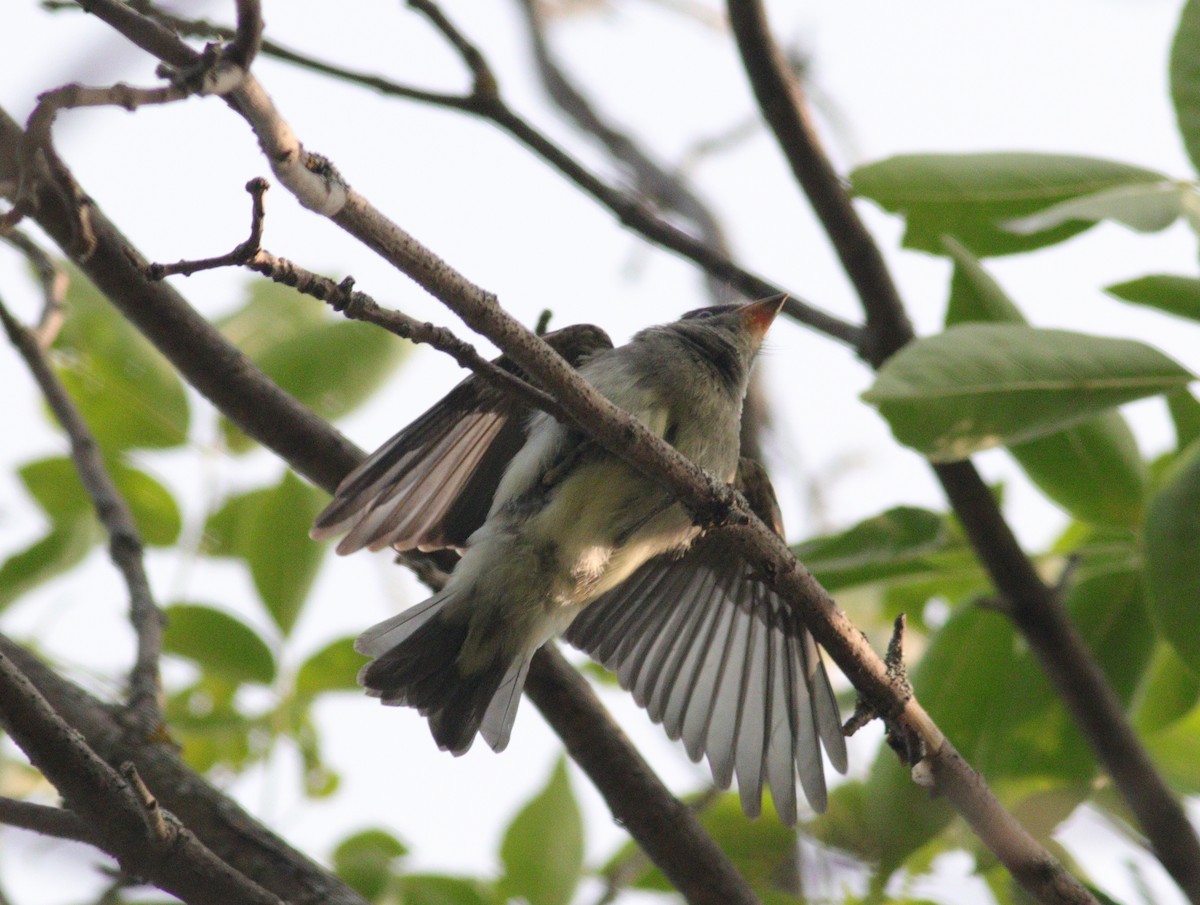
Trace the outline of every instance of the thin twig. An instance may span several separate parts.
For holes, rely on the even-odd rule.
[[[0,319],[11,342],[18,350],[71,443],[71,453],[77,472],[110,539],[110,556],[125,580],[130,597],[130,619],[137,637],[137,653],[129,680],[128,707],[146,731],[153,730],[161,721],[159,660],[162,648],[164,617],[154,600],[144,568],[142,542],[128,505],[113,482],[94,437],[45,359],[35,337],[15,320],[0,300]]]
[[[64,299],[70,281],[64,268],[22,231],[14,229],[5,234],[0,234],[0,238],[22,252],[34,268],[42,285],[43,305],[33,332],[41,349],[48,349],[56,338],[64,320]]]
[[[141,268],[147,279],[155,281],[177,274],[188,276],[201,271],[231,266],[242,266],[326,303],[350,319],[371,323],[414,343],[427,344],[450,356],[462,367],[482,375],[503,390],[564,421],[567,417],[553,397],[533,386],[519,376],[485,359],[469,344],[459,338],[446,328],[419,321],[397,310],[384,308],[368,295],[356,289],[352,276],[336,282],[267,251],[261,247],[265,213],[264,196],[269,187],[268,182],[260,177],[247,182],[246,189],[253,197],[250,236],[226,254],[206,259],[182,260],[173,264],[149,263]]]
[[[802,296],[745,269],[713,247],[657,215],[645,201],[608,185],[508,106],[497,93],[477,90],[480,85],[487,86],[488,78],[479,79],[479,63],[484,57],[477,51],[463,58],[474,77],[476,89],[464,96],[414,88],[383,77],[320,61],[265,39],[262,49],[266,55],[388,95],[460,111],[492,122],[615,215],[621,223],[650,242],[687,259],[711,277],[724,282],[745,297],[754,299],[779,294],[788,295],[782,314],[857,350],[863,338],[862,328],[827,313],[804,301]],[[126,5],[145,11],[146,15],[187,35],[232,38],[234,31],[202,20],[186,19],[167,13],[145,0]],[[471,43],[451,25],[452,43]],[[450,24],[443,14],[440,20]]]
[[[71,840],[93,845],[98,845],[98,837],[91,827],[74,812],[62,808],[46,806],[7,797],[0,797],[0,823],[28,830],[42,835]]]

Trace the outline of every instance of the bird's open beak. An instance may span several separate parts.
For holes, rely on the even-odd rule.
[[[739,310],[748,329],[757,341],[761,342],[787,298],[787,294],[778,294],[758,301],[747,304]]]

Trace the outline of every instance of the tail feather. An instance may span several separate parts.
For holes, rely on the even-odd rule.
[[[385,704],[411,706],[427,717],[434,738],[440,748],[459,756],[468,750],[482,727],[486,741],[498,751],[506,745],[524,681],[529,657],[520,655],[515,661],[500,655],[487,665],[464,673],[459,658],[470,627],[469,614],[448,612],[449,597],[443,593],[366,631],[355,644],[359,651],[376,657],[360,670],[358,680],[372,696],[379,697]]]

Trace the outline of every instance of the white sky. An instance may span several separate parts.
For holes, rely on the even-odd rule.
[[[1109,157],[1191,179],[1167,96],[1166,58],[1180,0],[827,1],[772,3],[777,34],[811,47],[816,96],[830,98],[840,123],[830,142],[841,167],[916,151],[1035,150]],[[261,57],[255,72],[306,145],[331,157],[356,189],[530,323],[549,306],[557,324],[594,319],[620,340],[644,325],[668,320],[704,301],[694,269],[645,245],[496,129],[460,115],[345,89]],[[420,718],[344,694],[320,705],[328,760],[344,777],[336,800],[313,806],[298,797],[295,759],[285,750],[264,770],[231,784],[248,807],[319,858],[348,830],[385,824],[411,845],[418,868],[482,873],[493,868],[499,833],[517,806],[545,781],[559,746],[527,701],[508,750],[498,757],[481,745],[460,761],[436,751]],[[248,178],[270,174],[245,124],[216,100],[192,100],[165,109],[69,111],[55,127],[59,150],[85,187],[149,258],[167,261],[224,252],[246,234]],[[882,422],[856,398],[871,378],[849,353],[793,324],[776,327],[760,366],[775,400],[778,456],[800,477],[779,484],[793,538],[904,503],[943,507],[940,494],[919,457],[894,447]],[[694,141],[722,132],[750,115],[750,95],[729,38],[649,0],[616,0],[554,29],[553,43],[579,84],[665,162],[677,162]],[[1119,305],[1098,291],[1103,285],[1153,272],[1189,273],[1195,268],[1196,240],[1182,225],[1149,238],[1105,225],[1063,246],[990,266],[1034,323],[1149,340],[1195,370],[1200,366],[1194,334],[1156,314]],[[698,188],[727,228],[739,261],[844,318],[858,319],[852,292],[770,138],[762,131],[730,153],[706,160],[693,171]],[[437,90],[466,85],[461,66],[418,16],[383,0],[337,5],[309,0],[266,2],[269,36],[300,50]],[[33,0],[9,0],[0,12],[8,52],[0,60],[0,106],[24,120],[39,92],[66,82],[154,84],[154,64],[89,16],[41,13]],[[129,660],[122,588],[98,553],[84,571],[3,614],[3,630],[32,635],[88,678]],[[441,306],[277,188],[268,195],[266,248],[335,277],[353,273],[361,289],[420,318],[452,323]],[[314,599],[284,657],[292,664],[333,637],[358,631],[421,595],[383,556],[361,555],[326,565]],[[24,548],[43,528],[9,472],[13,464],[64,451],[13,355],[0,354],[6,428],[0,435],[0,557]],[[532,77],[515,4],[445,0],[444,9],[486,50],[510,103],[595,166],[602,160],[547,108]],[[236,460],[212,452],[206,409],[196,405],[194,444],[186,454],[144,460],[197,509],[211,493],[273,479],[278,466],[267,454]],[[96,876],[42,841],[0,831],[0,881],[21,905],[79,900]],[[422,349],[390,388],[340,426],[364,449],[379,443],[461,377],[454,364]],[[860,208],[884,248],[920,332],[936,332],[945,306],[947,263],[898,249],[901,224],[865,203]],[[255,625],[265,625],[237,568],[154,554],[150,563],[160,598],[218,601]],[[987,479],[1010,481],[1008,508],[1023,539],[1035,547],[1055,535],[1064,518],[1024,483],[1002,451],[978,458]],[[607,694],[606,701],[673,788],[694,789],[707,778],[621,694]],[[202,312],[214,316],[240,303],[246,275],[219,271],[177,282]],[[587,810],[590,862],[603,861],[621,837],[584,777],[572,775]],[[1172,439],[1160,401],[1128,407],[1144,452],[1162,451]],[[25,317],[38,305],[15,254],[0,249],[0,294]],[[1124,875],[1091,832],[1076,855],[1116,885]],[[802,483],[820,481],[827,509],[816,517],[802,503]],[[232,3],[179,4],[227,20]],[[853,744],[853,769],[868,766],[872,744]],[[31,857],[51,868],[56,882],[23,870]]]

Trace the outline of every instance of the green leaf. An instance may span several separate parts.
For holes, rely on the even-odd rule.
[[[1066,200],[1121,186],[1163,182],[1164,174],[1116,162],[1075,156],[1028,153],[982,153],[978,154],[902,155],[856,169],[850,176],[853,191],[906,218],[905,246],[942,255],[942,237],[950,234],[977,256],[1009,254],[1060,242],[1090,227],[1090,223],[1074,221],[1031,235],[1019,235],[1008,230],[1001,224]]]
[[[164,486],[142,471],[119,462],[107,462],[107,471],[129,508],[144,543],[156,546],[174,545],[181,529],[182,519],[177,503]],[[54,523],[91,515],[94,507],[82,483],[72,460],[64,457],[54,457],[28,463],[19,470],[20,477],[28,490]]]
[[[1180,657],[1193,672],[1200,673],[1200,442],[1191,445],[1176,465],[1173,475],[1153,499],[1148,510],[1144,532],[1146,580],[1152,612],[1162,637],[1173,645]]]
[[[1010,445],[1010,451],[1033,482],[1052,500],[1076,518],[1093,524],[1133,526],[1141,522],[1150,475],[1128,423],[1118,412],[1108,411],[1066,430],[1033,440]]]
[[[396,862],[407,854],[408,849],[402,842],[386,831],[374,828],[361,831],[348,837],[339,844],[333,853],[332,861],[336,874],[369,901],[376,901],[387,891],[399,875]]]
[[[265,280],[253,283],[248,303],[221,323],[222,330],[277,384],[325,419],[334,419],[346,414],[371,395],[408,353],[412,345],[373,325],[328,317],[321,304],[282,285]],[[247,451],[254,443],[228,421],[222,421],[222,430],[232,451]]]
[[[74,519],[63,519],[54,525],[46,535],[24,550],[11,556],[0,568],[0,610],[41,584],[68,571],[82,561],[90,551],[105,535],[94,517],[84,516]]]
[[[793,863],[796,841],[795,833],[779,821],[768,796],[764,798],[763,814],[757,820],[746,817],[741,807],[739,796],[733,792],[718,793],[713,798],[710,791],[684,797],[684,801],[695,809],[701,825],[739,872],[749,883],[762,902],[767,903],[780,895],[779,886],[781,876],[786,876]],[[616,875],[628,878],[637,890],[668,892],[674,889],[662,872],[645,861],[644,854],[631,842],[622,848],[601,870],[606,875]],[[646,863],[639,876],[630,876],[640,862]]]
[[[908,345],[886,362],[864,399],[878,408],[899,440],[937,461],[955,460],[996,445],[1016,443],[1070,427],[1107,408],[1185,385],[1193,375],[1157,350],[1138,342],[1007,324],[965,324]]]
[[[1137,704],[1134,710],[1134,723],[1139,732],[1150,734],[1168,727],[1193,709],[1200,699],[1200,675],[1190,671],[1168,643],[1160,643],[1156,649],[1142,684],[1137,693]]]
[[[179,743],[184,761],[196,772],[205,773],[219,765],[238,772],[253,760],[250,743],[255,724],[235,708],[233,698],[239,685],[212,673],[207,673],[194,685],[167,697],[165,716],[173,739]]]
[[[1200,172],[1200,2],[1189,0],[1183,8],[1170,53],[1169,70],[1171,95],[1184,145],[1195,169]]]
[[[356,675],[366,659],[354,649],[355,638],[351,636],[335,640],[309,657],[300,667],[296,680],[296,694],[304,698],[311,698],[328,691],[357,691]]]
[[[1090,221],[1111,220],[1139,232],[1156,232],[1167,228],[1184,212],[1186,202],[1195,193],[1187,184],[1172,182],[1119,186],[1061,202],[1030,215],[1008,221],[1003,224],[1007,229],[1020,234],[1032,234],[1049,230],[1072,221]]]
[[[1105,288],[1106,292],[1122,300],[1154,308],[1178,316],[1200,321],[1200,279],[1182,276],[1161,274],[1147,276],[1133,280],[1111,285]]]
[[[1176,449],[1181,451],[1200,438],[1200,402],[1186,389],[1180,389],[1166,395],[1167,403],[1176,434]]]
[[[1140,522],[1148,480],[1147,469],[1129,425],[1119,413],[1110,411],[1063,431],[1011,446],[1009,450],[1031,479],[1048,497],[1079,519],[1093,523],[1130,525]],[[966,249],[949,237],[943,241],[955,264],[946,319],[947,326],[976,321],[1025,324],[1025,317],[993,278]]]
[[[1008,323],[1026,324],[1026,318],[1004,290],[973,254],[953,237],[942,236],[942,245],[954,262],[945,322],[947,327],[962,323],[975,322]]]
[[[269,648],[253,629],[231,615],[207,606],[192,604],[175,604],[166,608],[167,622],[163,643],[164,651],[192,660],[205,670],[235,683],[252,682],[267,684],[274,680],[275,672],[274,658]]]
[[[828,590],[832,591],[907,575],[924,574],[936,568],[935,556],[944,552],[951,545],[944,517],[937,513],[913,507],[897,507],[862,522],[839,534],[807,540],[793,547],[793,552]]]
[[[1200,793],[1200,708],[1193,708],[1184,718],[1176,721],[1163,731],[1150,735],[1145,741],[1148,752],[1157,768],[1161,771],[1172,789],[1179,795],[1195,796]]]
[[[127,448],[171,448],[186,441],[189,418],[188,405],[183,385],[173,367],[133,328],[81,274],[73,270],[66,298],[67,317],[55,344],[54,363],[63,382],[102,449],[110,456]]]
[[[583,828],[580,813],[569,783],[565,761],[560,758],[546,787],[519,812],[505,833],[500,853],[505,873],[498,884],[506,898],[522,897],[532,905],[568,905],[581,876],[584,855]]]
[[[309,541],[308,532],[314,518],[327,500],[326,495],[288,472],[275,487],[257,490],[230,499],[206,523],[206,551],[213,555],[238,557],[246,562],[257,590],[273,619],[285,636],[290,632],[307,596],[324,552],[323,546]]]
[[[404,905],[500,905],[504,901],[489,890],[485,884],[473,879],[448,876],[424,874],[407,874],[402,878],[401,885]]]

